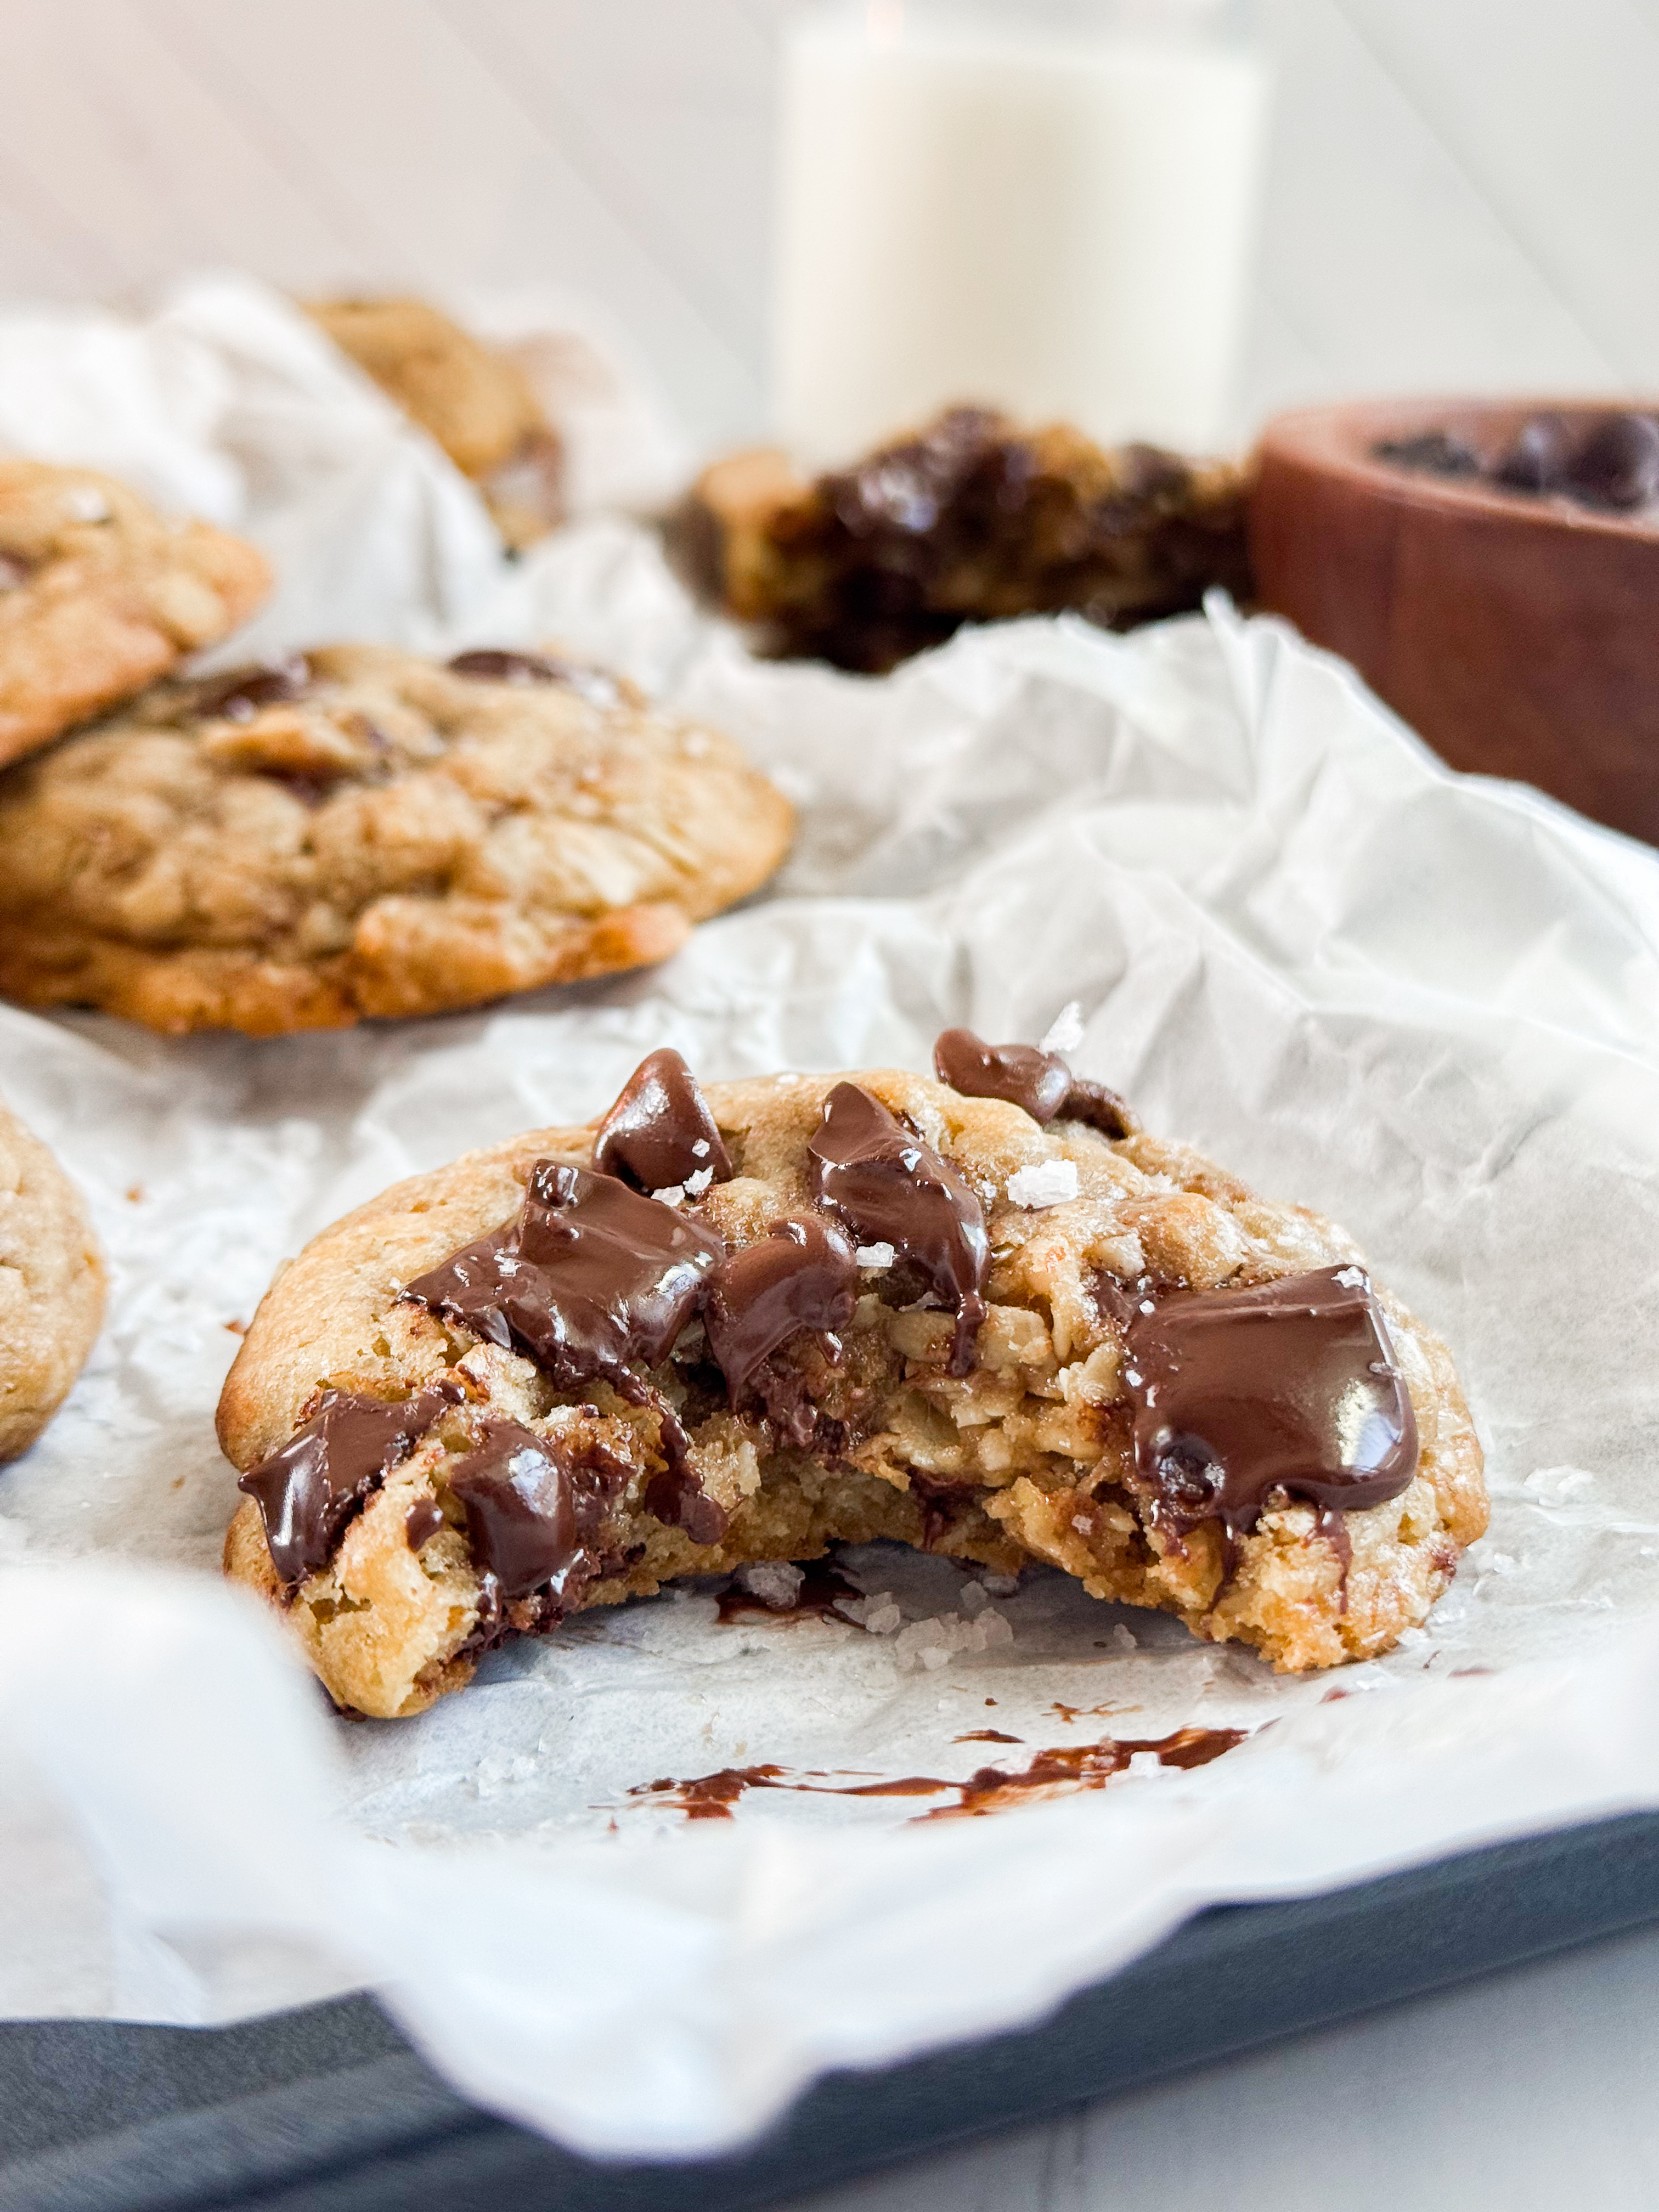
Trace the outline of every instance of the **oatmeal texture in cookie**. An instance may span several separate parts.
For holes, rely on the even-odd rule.
[[[312,301],[305,311],[478,486],[507,544],[519,549],[543,536],[563,517],[563,448],[523,368],[503,349],[488,345],[426,301],[413,298],[386,297]]]
[[[268,1597],[337,1704],[376,1717],[415,1713],[465,1681],[489,1644],[694,1573],[821,1556],[831,1542],[894,1539],[1008,1574],[1036,1559],[1073,1574],[1093,1595],[1175,1613],[1200,1637],[1242,1641],[1286,1671],[1374,1656],[1423,1619],[1487,1518],[1480,1452],[1446,1346],[1371,1281],[1347,1237],[1306,1208],[1267,1201],[1194,1152],[1140,1131],[1121,1099],[1028,1048],[985,1047],[952,1031],[939,1053],[972,1092],[894,1069],[697,1085],[676,1055],[657,1054],[599,1125],[534,1132],[398,1185],[316,1238],[267,1292],[226,1384],[219,1435],[247,1493],[228,1532],[227,1572]],[[663,1181],[653,1194],[625,1180],[617,1131]]]
[[[33,1005],[90,1004],[171,1032],[221,1026],[260,1035],[438,1012],[659,961],[682,945],[694,924],[759,886],[781,860],[793,826],[790,806],[722,735],[658,714],[625,683],[541,655],[477,649],[442,665],[388,648],[340,646],[283,663],[156,690],[125,713],[0,777],[0,992]]]
[[[82,1199],[49,1150],[3,1108],[0,1106],[0,1462],[20,1455],[44,1430],[74,1384],[96,1339],[104,1306],[106,1272]]]
[[[202,521],[168,521],[125,486],[91,471],[0,458],[0,763],[17,758],[166,675],[185,657],[222,638],[249,616],[265,596],[271,580],[264,559],[254,548]]]

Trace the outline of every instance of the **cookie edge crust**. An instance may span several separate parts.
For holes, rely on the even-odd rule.
[[[77,1382],[101,1330],[108,1289],[108,1268],[83,1196],[46,1144],[0,1103],[0,1141],[16,1152],[26,1177],[32,1174],[52,1209],[48,1229],[72,1255],[69,1279],[44,1291],[31,1291],[28,1300],[31,1334],[40,1332],[66,1355],[56,1361],[43,1393],[27,1402],[12,1403],[9,1391],[0,1398],[0,1467],[19,1458],[46,1431]]]

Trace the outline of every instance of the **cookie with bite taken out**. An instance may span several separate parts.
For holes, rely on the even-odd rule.
[[[1374,1282],[1346,1236],[1306,1208],[1265,1200],[1196,1153],[1140,1130],[1121,1098],[1029,1047],[993,1048],[960,1030],[939,1039],[937,1081],[898,1070],[772,1077],[701,1087],[677,1054],[653,1053],[596,1125],[532,1132],[398,1185],[317,1237],[267,1292],[226,1384],[219,1432],[246,1494],[227,1536],[227,1572],[266,1596],[337,1704],[372,1716],[410,1715],[467,1681],[483,1650],[690,1574],[819,1556],[831,1542],[894,1539],[1006,1573],[1041,1560],[1077,1577],[1092,1595],[1176,1613],[1202,1638],[1244,1642],[1285,1670],[1325,1667],[1381,1652],[1425,1616],[1487,1519],[1480,1452],[1446,1346]]]

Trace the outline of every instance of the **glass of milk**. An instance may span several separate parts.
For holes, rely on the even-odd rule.
[[[1236,0],[862,0],[807,15],[792,28],[784,56],[774,326],[775,410],[780,434],[806,460],[843,459],[957,400],[994,403],[1027,422],[1067,419],[1105,445],[1137,438],[1202,453],[1225,440],[1255,240],[1268,112],[1268,72]]]

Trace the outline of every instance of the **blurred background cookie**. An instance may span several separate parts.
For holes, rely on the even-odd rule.
[[[434,1012],[650,963],[671,955],[699,921],[759,886],[781,860],[793,825],[791,806],[723,735],[665,718],[618,680],[539,655],[484,649],[441,664],[389,647],[341,646],[197,683],[172,684],[0,780],[0,991],[28,1005],[94,1005],[171,1032],[222,1026],[258,1035]]]
[[[880,673],[968,623],[1069,611],[1115,629],[1196,608],[1214,584],[1246,597],[1250,582],[1243,530],[1248,473],[1234,463],[1194,461],[1143,443],[1106,449],[1063,422],[1030,431],[991,409],[958,406],[846,468],[808,480],[780,452],[751,450],[716,462],[704,471],[669,524],[669,545],[683,574],[702,597],[757,630],[760,646],[780,656],[818,658],[854,671]]]
[[[100,473],[20,459],[0,459],[0,762],[15,759],[165,676],[185,656],[222,638],[264,599],[271,577],[256,549],[204,522],[167,520],[130,489]]]
[[[33,1443],[52,1418],[79,1375],[98,1333],[105,1300],[106,1269],[81,1196],[46,1147],[0,1104],[0,1462],[15,1458]]]
[[[459,470],[477,484],[508,547],[521,549],[545,534],[562,519],[565,507],[562,445],[525,371],[505,349],[486,344],[428,303],[415,298],[383,297],[320,300],[303,303],[311,317],[446,453]]]

